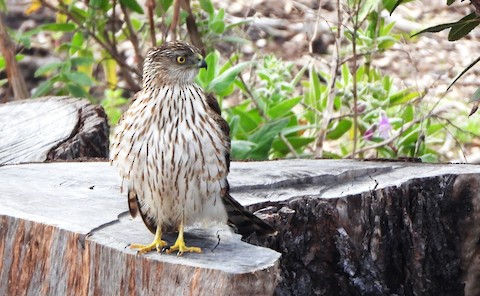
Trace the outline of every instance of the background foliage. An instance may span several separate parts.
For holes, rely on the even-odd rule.
[[[143,55],[148,47],[160,44],[168,38],[188,39],[206,52],[207,70],[202,69],[196,81],[206,90],[215,93],[224,111],[224,115],[231,127],[233,159],[262,159],[292,157],[367,158],[371,157],[390,158],[414,157],[426,161],[444,160],[437,150],[446,137],[453,134],[460,145],[477,136],[475,128],[463,130],[452,124],[442,111],[424,103],[425,90],[395,87],[393,79],[372,65],[372,61],[381,53],[388,50],[403,38],[411,37],[393,32],[394,23],[386,23],[381,11],[385,9],[392,13],[404,1],[386,0],[358,0],[336,1],[338,14],[336,22],[329,24],[335,41],[333,52],[329,56],[329,69],[319,68],[313,55],[311,61],[299,68],[273,55],[256,55],[251,59],[244,59],[237,46],[250,42],[243,34],[237,34],[249,21],[226,21],[224,9],[216,9],[210,0],[191,1],[147,0],[144,8],[135,0],[93,0],[86,2],[63,0],[53,4],[44,0],[33,0],[26,13],[34,14],[41,7],[55,12],[56,20],[26,32],[10,32],[11,37],[24,48],[29,48],[32,35],[48,32],[57,41],[56,54],[61,57],[61,62],[48,63],[37,69],[34,76],[45,78],[43,82],[33,90],[32,97],[47,95],[68,95],[87,98],[102,105],[108,114],[111,125],[115,125],[133,93],[140,89]],[[454,41],[465,36],[480,23],[477,9],[457,22],[430,27],[416,34],[450,29],[449,39]],[[215,48],[220,44],[227,44],[234,49],[227,57]],[[480,58],[470,65],[465,71],[472,67]],[[16,58],[22,59],[21,51]]]

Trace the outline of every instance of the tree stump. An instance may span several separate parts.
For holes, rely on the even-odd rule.
[[[280,253],[267,249],[245,244],[223,229],[189,228],[187,240],[203,247],[204,254],[186,254],[182,257],[152,253],[139,257],[126,246],[131,242],[149,243],[153,237],[140,221],[131,219],[127,213],[126,197],[119,193],[119,182],[115,170],[104,162],[30,164],[0,167],[0,190],[2,197],[0,208],[0,296],[38,291],[42,294],[139,294],[146,295],[158,293],[181,295],[352,295],[480,295],[480,167],[472,165],[442,165],[353,161],[349,160],[283,160],[267,162],[232,162],[230,179],[232,196],[258,213],[278,230],[277,236],[265,239],[250,237],[248,241],[272,248]],[[170,235],[166,238],[171,244],[176,236]]]
[[[15,164],[29,162],[41,162],[49,160],[67,160],[83,158],[108,158],[108,145],[109,129],[106,116],[102,107],[90,104],[88,100],[65,97],[43,97],[45,98],[23,100],[0,105],[0,164]]]
[[[0,167],[0,190],[2,197],[0,208],[0,295],[272,295],[278,281],[280,254],[270,249],[254,246],[241,241],[239,235],[233,234],[227,229],[220,227],[214,229],[190,228],[186,230],[185,239],[188,244],[202,247],[202,254],[186,253],[181,257],[153,252],[143,255],[136,255],[136,251],[127,247],[129,243],[151,243],[153,236],[139,219],[133,220],[128,213],[126,198],[119,190],[120,181],[114,169],[105,162],[60,162],[58,163],[30,164]],[[173,245],[176,234],[167,234],[162,238]]]
[[[261,163],[239,163],[232,168],[232,195],[246,202],[250,196],[266,198],[270,201],[254,205],[255,209],[263,208],[264,217],[273,223],[279,232],[277,236],[261,243],[282,253],[281,266],[282,278],[276,290],[276,295],[456,295],[480,296],[480,167],[472,165],[425,164],[319,160],[291,160]]]

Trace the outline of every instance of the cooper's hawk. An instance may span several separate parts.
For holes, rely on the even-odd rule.
[[[200,247],[186,247],[183,239],[184,225],[201,220],[214,220],[224,223],[229,222],[235,226],[240,234],[245,235],[255,232],[262,234],[272,233],[273,229],[259,218],[246,210],[230,196],[228,180],[230,144],[228,123],[220,116],[220,108],[214,97],[206,94],[194,81],[199,69],[208,67],[198,49],[183,41],[176,41],[148,50],[143,67],[143,89],[136,94],[129,108],[124,114],[115,132],[111,149],[111,159],[123,179],[122,186],[128,187],[128,202],[130,213],[134,218],[139,212],[146,226],[155,236],[154,241],[148,245],[131,244],[131,248],[137,248],[141,254],[156,248],[158,252],[168,244],[161,240],[163,232],[178,230],[178,237],[174,245],[169,248],[167,252],[178,251],[179,256],[184,252],[201,252]]]

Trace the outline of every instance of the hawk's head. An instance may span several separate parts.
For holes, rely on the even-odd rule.
[[[192,83],[197,73],[198,75],[199,68],[206,68],[207,64],[200,53],[199,49],[183,41],[175,41],[173,42],[167,42],[159,47],[151,48],[147,53],[143,67],[143,86],[146,87],[154,84],[158,85]]]

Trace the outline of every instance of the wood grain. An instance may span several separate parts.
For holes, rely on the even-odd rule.
[[[109,130],[105,113],[101,107],[92,105],[87,100],[67,97],[47,97],[43,98],[23,100],[0,105],[0,164],[14,164],[32,162],[42,162],[48,160],[108,157],[108,138]]]
[[[31,164],[0,167],[0,263],[0,295],[30,291],[45,291],[44,295],[74,293],[81,295],[150,295],[162,293],[169,295],[391,295],[456,295],[477,296],[480,290],[480,274],[478,255],[480,251],[480,166],[462,165],[379,162],[365,162],[349,160],[284,160],[264,162],[232,162],[230,178],[232,196],[253,210],[278,230],[277,236],[264,239],[251,236],[248,241],[271,248],[267,249],[246,244],[222,228],[191,227],[187,231],[186,242],[203,248],[203,254],[186,254],[181,258],[155,253],[139,256],[126,247],[129,243],[149,243],[153,238],[141,221],[129,218],[125,194],[118,193],[120,181],[114,169],[106,163],[61,163]],[[170,244],[175,240],[175,233],[164,236]]]
[[[119,193],[119,180],[115,171],[105,162],[90,163],[61,163],[31,164],[0,167],[0,189],[2,200],[0,208],[0,295],[243,295],[272,295],[278,281],[278,262],[280,254],[272,250],[248,244],[240,240],[240,236],[231,233],[223,227],[206,228],[188,227],[185,239],[189,244],[202,247],[203,254],[189,253],[180,257],[153,252],[140,256],[127,247],[130,242],[149,243],[154,238],[140,220],[132,220],[127,213],[126,197]],[[177,235],[173,233],[165,235],[165,239],[172,245]]]

